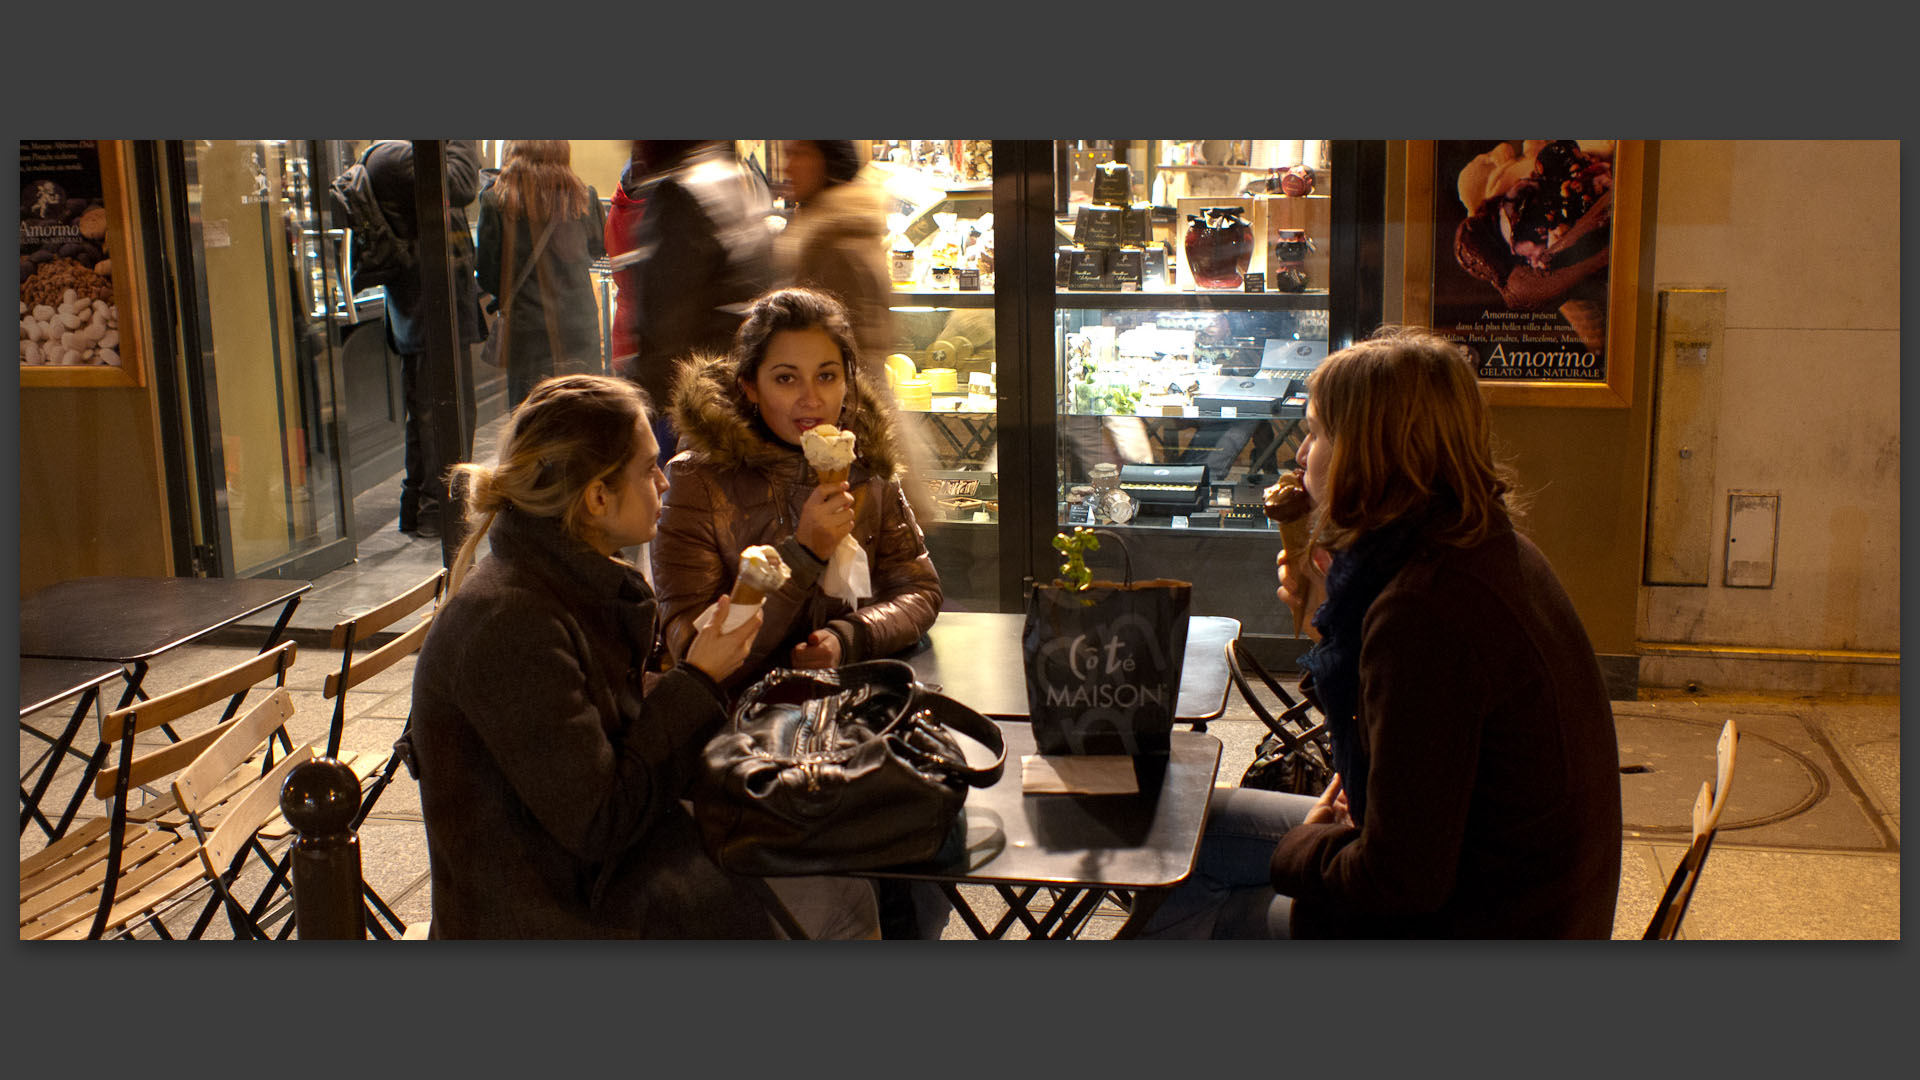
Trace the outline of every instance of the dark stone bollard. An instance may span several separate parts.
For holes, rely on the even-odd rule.
[[[363,916],[361,859],[357,835],[350,829],[360,803],[360,784],[351,769],[335,759],[320,757],[295,767],[289,774],[279,795],[282,813],[299,834],[291,848],[295,927],[299,939],[364,939],[367,933]]]

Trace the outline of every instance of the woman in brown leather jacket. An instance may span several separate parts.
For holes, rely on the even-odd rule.
[[[699,614],[733,587],[741,552],[750,545],[774,545],[793,574],[788,582],[765,600],[761,630],[745,663],[727,684],[736,691],[776,666],[827,667],[893,654],[916,642],[936,619],[942,600],[940,581],[895,472],[901,458],[890,412],[862,379],[855,340],[843,307],[831,297],[809,288],[769,291],[754,302],[727,357],[694,357],[676,379],[671,406],[685,449],[668,466],[671,483],[651,552],[654,585],[660,598],[665,641],[676,660],[689,648]],[[855,432],[857,456],[847,482],[821,485],[799,449],[802,432],[825,423]],[[873,594],[855,606],[821,589],[821,576],[836,546],[851,534],[867,555]]]

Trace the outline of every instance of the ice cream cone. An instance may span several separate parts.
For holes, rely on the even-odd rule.
[[[736,605],[756,605],[762,603],[764,599],[764,595],[760,589],[744,582],[737,582],[733,588],[730,595],[732,603]]]
[[[835,485],[848,480],[850,468],[816,470],[819,485]]]
[[[1608,322],[1606,306],[1603,301],[1590,299],[1579,299],[1565,301],[1559,308],[1562,315],[1579,335],[1589,350],[1603,355],[1606,342]]]

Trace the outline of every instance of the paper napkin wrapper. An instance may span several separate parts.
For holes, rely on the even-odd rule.
[[[1083,794],[1087,795],[1138,794],[1139,786],[1133,758],[1126,755],[1022,755],[1022,789],[1024,794]]]

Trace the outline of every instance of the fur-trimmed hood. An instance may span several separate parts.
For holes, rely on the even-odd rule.
[[[797,457],[799,449],[761,435],[762,429],[741,412],[736,400],[729,357],[695,353],[679,368],[673,383],[670,409],[684,448],[718,468],[766,467]],[[889,410],[873,393],[860,373],[854,373],[849,385],[850,400],[845,427],[856,435],[856,466],[864,465],[871,475],[892,480],[901,462],[898,439]]]

